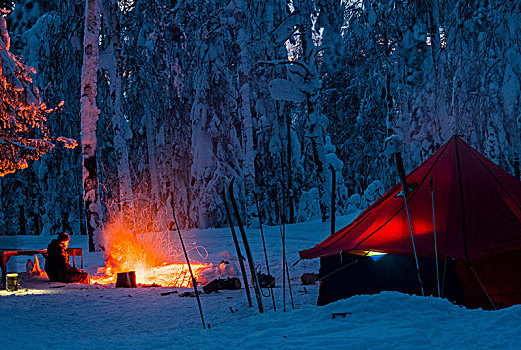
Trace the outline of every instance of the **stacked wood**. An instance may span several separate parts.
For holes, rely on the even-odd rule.
[[[117,273],[117,277],[116,288],[135,288],[137,287],[136,282],[136,278],[135,271],[128,271],[130,272],[125,272]]]
[[[312,273],[304,273],[301,277],[301,281],[303,285],[308,285],[315,284],[315,283],[318,279],[318,274]]]
[[[240,289],[241,287],[241,283],[239,278],[231,277],[232,278],[222,279],[216,279],[208,283],[207,285],[203,286],[203,291],[207,294],[213,292],[215,292],[221,290],[233,290]]]

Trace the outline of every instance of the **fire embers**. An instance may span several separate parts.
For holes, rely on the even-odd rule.
[[[149,268],[144,268],[141,266],[135,270],[137,286],[142,285],[148,286],[153,285],[165,287],[192,287],[192,284],[189,271],[187,264],[178,263],[170,264],[164,263],[163,265]],[[98,274],[102,274],[104,276],[93,276],[92,279],[94,283],[104,284],[117,283],[117,268],[98,268]],[[195,279],[197,280],[201,277],[201,272],[206,268],[206,264],[191,264]]]
[[[135,271],[137,285],[171,287],[192,287],[192,281],[187,263],[178,263],[181,259],[179,248],[173,245],[168,238],[168,233],[163,231],[149,231],[151,219],[145,211],[128,210],[113,213],[110,222],[104,226],[103,234],[106,257],[105,267],[98,269],[96,276],[91,277],[94,283],[103,284],[117,283],[117,274],[122,272]],[[200,281],[202,272],[208,265],[200,263],[191,263],[195,280]]]

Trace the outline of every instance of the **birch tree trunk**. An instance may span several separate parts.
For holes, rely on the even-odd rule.
[[[99,0],[86,0],[83,63],[81,78],[81,142],[82,146],[83,186],[83,197],[85,205],[87,231],[89,239],[89,252],[102,250],[101,232],[102,218],[99,191],[99,182],[98,178],[96,150],[97,146],[96,127],[98,116],[100,112],[96,105],[97,85],[97,76],[99,49],[98,45],[99,41],[100,13]]]
[[[110,68],[111,94],[113,102],[113,124],[115,128],[115,145],[119,186],[120,201],[122,204],[130,200],[132,193],[132,185],[130,173],[129,158],[125,129],[125,124],[122,105],[122,87],[123,65],[122,48],[120,40],[120,23],[119,18],[120,14],[118,4],[116,0],[112,0],[110,4],[110,10],[108,30],[111,37],[112,49],[113,55]]]
[[[247,2],[243,0],[237,0],[237,23],[238,27],[237,38],[239,45],[239,53],[238,51],[239,62],[238,71],[240,104],[239,109],[239,113],[243,121],[243,136],[244,160],[243,169],[244,179],[246,222],[248,226],[252,223],[253,214],[255,210],[255,200],[254,196],[255,184],[255,176],[253,136],[253,123],[252,119],[250,95],[251,94],[249,82],[251,70],[249,60],[251,56],[248,51],[248,35],[245,26],[245,17],[244,12],[247,7]]]

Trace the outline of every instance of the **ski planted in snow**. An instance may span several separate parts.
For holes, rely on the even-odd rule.
[[[245,258],[242,256],[240,248],[239,243],[235,230],[230,212],[226,198],[225,189],[224,187],[221,193],[222,199],[224,203],[226,213],[228,221],[230,225],[230,229],[232,234],[234,243],[239,261],[240,266],[243,277],[245,289],[249,305],[249,307],[253,307],[252,300],[250,294],[248,283],[247,276],[245,268],[244,263]]]
[[[234,179],[233,178],[229,186],[229,194],[236,217],[236,218],[242,238],[251,274],[259,310],[260,313],[263,313],[263,309],[260,288],[260,286],[254,264],[253,259],[244,228],[233,192]]]

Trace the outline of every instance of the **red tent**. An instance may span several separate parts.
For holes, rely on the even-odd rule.
[[[406,195],[417,254],[426,257],[435,257],[430,180],[432,176],[438,257],[456,259],[460,264],[458,271],[467,296],[480,306],[490,305],[487,294],[499,305],[506,306],[521,303],[521,182],[479,153],[455,135],[432,156],[407,176],[407,183],[416,186]],[[401,192],[401,184],[396,184],[388,192],[361,214],[351,223],[312,248],[300,252],[301,258],[306,259],[329,256],[350,251],[372,251],[401,254],[414,254],[403,197],[398,196]]]

